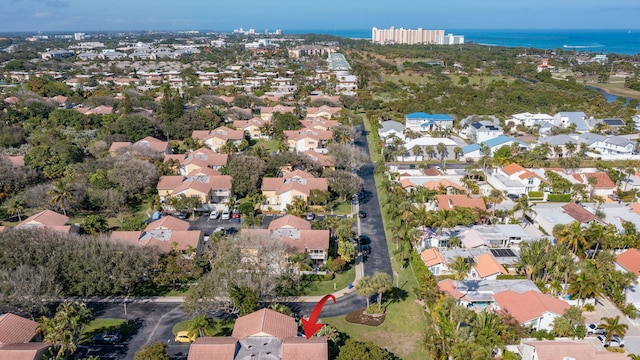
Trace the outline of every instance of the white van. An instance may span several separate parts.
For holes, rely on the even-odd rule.
[[[221,216],[221,220],[229,220],[230,218],[230,212],[228,208],[225,208],[222,213]]]

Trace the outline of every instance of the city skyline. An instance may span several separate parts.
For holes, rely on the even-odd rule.
[[[404,0],[395,1],[392,8],[382,0],[372,0],[364,4],[360,2],[350,3],[327,0],[320,5],[289,0],[274,0],[270,2],[257,2],[249,7],[245,4],[233,2],[215,4],[202,0],[174,2],[141,0],[134,2],[119,0],[107,2],[87,2],[75,0],[0,0],[3,10],[0,14],[0,32],[57,31],[128,31],[151,30],[199,30],[226,31],[238,28],[255,28],[257,32],[279,28],[284,30],[313,29],[355,29],[396,27],[440,29],[637,29],[635,17],[640,11],[640,4],[626,0],[611,0],[605,3],[593,0],[540,0],[534,3],[515,2],[508,0],[486,0],[482,2],[471,0],[455,0],[451,2],[427,3]]]

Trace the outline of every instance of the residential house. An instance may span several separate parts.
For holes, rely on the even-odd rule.
[[[400,161],[413,160],[419,158],[423,160],[430,159],[436,159],[440,160],[444,158],[446,160],[451,160],[455,159],[455,153],[454,149],[459,146],[456,142],[449,138],[436,138],[428,136],[423,136],[423,137],[412,139],[405,143],[404,147],[410,152],[412,152],[416,149],[420,149],[419,153],[414,153],[403,156],[397,156]],[[443,143],[445,146],[443,153],[438,151],[438,145]]]
[[[530,234],[523,229],[519,224],[495,224],[491,225],[475,225],[468,230],[461,233],[460,237],[462,245],[467,248],[486,247],[502,247],[519,244],[523,241],[529,241],[533,240]]]
[[[436,195],[436,199],[438,210],[451,210],[456,207],[467,208],[475,210],[485,211],[487,209],[484,200],[481,198],[471,198],[466,195],[453,195]]]
[[[76,110],[85,115],[93,115],[91,114],[101,115],[112,114],[113,112],[113,107],[105,106],[101,105],[94,108],[90,108],[80,107],[76,108]]]
[[[262,130],[265,125],[269,123],[261,118],[253,118],[248,120],[234,120],[233,125],[236,129],[241,130],[248,134],[250,138],[254,139],[267,138],[269,137],[265,134],[264,134]]]
[[[221,126],[211,131],[205,130],[195,130],[192,134],[192,138],[200,140],[213,151],[220,152],[221,148],[229,141],[230,141],[237,145],[243,140],[245,135],[243,130],[236,130]]]
[[[584,133],[579,136],[579,141],[587,144],[588,148],[595,153],[595,156],[602,155],[621,155],[626,156],[631,155],[635,152],[635,142],[634,142],[624,137],[618,136],[606,136],[590,133]]]
[[[199,230],[176,230],[184,228],[182,224],[169,221],[158,223],[159,220],[146,227],[145,231],[113,231],[110,236],[110,240],[114,242],[127,244],[142,247],[157,247],[161,253],[166,254],[170,253],[174,249],[190,256],[194,255],[199,256],[202,252],[204,248],[204,239],[203,232]],[[176,229],[167,227],[175,225]]]
[[[337,127],[341,124],[338,121],[325,119],[327,118],[318,117],[318,118],[309,119],[301,120],[301,127],[305,129],[310,129],[324,131],[329,131],[336,127]]]
[[[597,128],[595,129],[601,128],[603,132],[608,133],[618,133],[620,129],[626,126],[626,123],[622,119],[618,118],[608,118],[604,119],[590,119],[586,121],[591,129]]]
[[[207,147],[203,147],[185,154],[166,155],[163,162],[167,162],[170,160],[176,160],[179,164],[178,168],[183,177],[195,171],[203,171],[203,169],[209,168],[217,172],[209,174],[212,175],[221,175],[218,171],[221,167],[226,165],[228,160],[228,154],[222,154],[214,152]]]
[[[45,210],[27,218],[14,227],[17,229],[42,228],[66,234],[75,233],[79,232],[77,226],[68,224],[69,217],[50,210]]]
[[[404,125],[395,121],[389,120],[381,123],[381,127],[378,130],[379,137],[386,143],[390,143],[394,137],[398,138],[405,141],[404,131],[405,129]]]
[[[163,154],[171,154],[172,150],[171,145],[167,142],[160,140],[150,136],[148,136],[132,144],[134,146],[146,147]]]
[[[431,131],[438,129],[452,128],[453,124],[454,118],[448,115],[444,114],[429,114],[422,112],[416,112],[416,113],[405,114],[405,122],[406,128],[415,131],[423,131],[421,132]]]
[[[494,295],[503,291],[510,290],[519,293],[524,293],[530,291],[539,292],[537,286],[530,280],[471,280],[469,279],[457,281],[450,279],[440,280],[437,285],[439,289],[448,295],[456,298],[462,306],[479,311],[489,308],[493,308],[495,302]]]
[[[509,314],[520,323],[535,330],[541,330],[552,331],[552,324],[554,319],[563,315],[564,311],[570,307],[568,303],[551,296],[535,291],[531,290],[521,293],[516,292],[512,290],[506,290],[492,295],[495,301],[494,308],[498,311]]]
[[[484,253],[474,258],[474,262],[471,268],[470,273],[472,279],[485,280],[496,280],[498,275],[504,275],[508,274],[507,270],[496,259],[491,253]]]
[[[299,359],[316,360],[325,360],[329,358],[327,337],[314,336],[309,339],[298,335],[298,324],[294,318],[266,308],[238,318],[235,322],[231,337],[200,337],[190,346],[187,360],[201,360],[206,359],[229,360],[254,359],[295,360]]]
[[[312,119],[320,117],[327,119],[331,119],[333,117],[343,109],[340,107],[331,107],[324,105],[319,107],[308,107],[306,110],[306,116],[308,119]]]
[[[446,261],[439,250],[434,247],[425,250],[420,253],[420,256],[422,260],[432,274],[437,276],[438,275],[450,272],[446,266]]]
[[[479,143],[483,143],[488,140],[495,138],[503,134],[504,132],[501,126],[489,121],[477,121],[468,125],[466,129],[466,134],[468,139],[474,142]]]
[[[586,121],[586,116],[584,112],[559,112],[554,115],[554,124],[560,127],[567,128],[574,125],[576,132],[588,132],[590,128],[589,127]]]
[[[307,202],[311,190],[328,191],[328,183],[326,178],[316,178],[312,175],[306,172],[300,170],[296,170],[280,178],[263,178],[261,190],[266,199],[262,207],[263,210],[267,210],[282,211],[286,210],[286,206],[293,203],[294,199],[301,199]]]
[[[158,194],[163,202],[169,197],[174,197],[182,194],[188,197],[198,197],[203,204],[203,208],[208,210],[217,209],[222,210],[228,202],[232,194],[232,178],[228,175],[210,175],[202,174],[195,170],[186,177],[182,176],[163,176],[160,178],[157,186]]]
[[[22,343],[10,344],[0,347],[0,360],[41,360],[47,358],[45,357],[49,352],[50,344],[42,342],[32,342],[30,343]]]
[[[1,315],[0,316],[0,351],[6,346],[10,344],[20,344],[33,342],[39,340],[38,331],[39,324],[36,322],[11,313],[6,313]]]
[[[530,171],[515,163],[510,164],[502,167],[496,167],[492,173],[487,178],[487,182],[496,189],[512,194],[525,195],[532,191],[538,191],[540,186],[543,182],[547,182],[545,179],[531,171]]]
[[[524,112],[526,113],[515,114],[505,121],[505,123],[512,123],[514,126],[521,125],[527,128],[532,128],[536,124],[542,122],[550,123],[551,124],[555,124],[554,117],[547,114],[538,113],[536,114],[532,114],[528,112]]]
[[[603,172],[584,172],[582,173],[576,173],[572,174],[573,179],[578,183],[586,185],[588,190],[599,196],[606,197],[614,193],[616,186],[607,173]],[[595,184],[590,184],[591,179],[595,179]]]
[[[615,266],[616,270],[621,271],[625,271],[633,274],[636,278],[640,277],[640,250],[633,248],[632,249],[628,249],[616,255]],[[633,304],[636,308],[640,307],[640,289],[638,283],[632,283],[625,289],[626,303]]]
[[[566,157],[571,155],[567,149],[567,144],[573,144],[574,149],[573,152],[574,154],[579,147],[580,141],[574,136],[564,134],[560,134],[562,135],[557,135],[545,137],[540,140],[538,147],[542,144],[548,144],[550,150],[547,155],[550,157],[559,158]]]
[[[487,140],[481,144],[488,147],[489,153],[484,155],[482,152],[482,146],[478,143],[471,144],[466,146],[462,147],[462,158],[478,159],[485,155],[493,155],[495,151],[499,149],[504,146],[512,146],[516,143],[519,148],[525,150],[530,148],[529,144],[505,135],[500,135],[500,136]]]
[[[333,133],[330,131],[325,131],[310,129],[301,129],[299,130],[285,130],[284,135],[287,144],[292,151],[303,152],[309,150],[313,150],[322,153],[326,153],[326,148],[329,141],[333,139]]]
[[[262,107],[260,110],[260,116],[263,120],[270,121],[272,118],[274,113],[294,113],[295,111],[295,107],[291,106],[275,105],[277,106],[271,107]]]
[[[335,161],[334,157],[329,155],[323,154],[313,150],[308,150],[302,153],[306,155],[309,157],[313,160],[318,162],[323,168],[324,169],[334,170],[335,168]]]
[[[596,344],[588,339],[580,340],[561,340],[563,341],[535,340],[531,340],[522,341],[520,346],[516,347],[516,353],[520,355],[522,360],[624,360],[628,358],[626,353],[622,353],[610,352],[603,348],[601,344]]]

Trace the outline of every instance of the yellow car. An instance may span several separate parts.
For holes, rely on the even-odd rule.
[[[196,338],[193,336],[189,336],[187,331],[180,331],[176,334],[175,341],[175,342],[182,343],[190,343],[194,341],[195,341]]]

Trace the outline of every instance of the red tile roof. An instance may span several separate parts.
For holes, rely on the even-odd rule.
[[[627,271],[633,273],[637,276],[640,276],[640,250],[636,249],[629,249],[621,253],[616,256],[616,262],[621,266]]]
[[[496,260],[494,256],[489,253],[485,253],[475,257],[475,263],[474,267],[479,276],[482,278],[497,274],[508,274],[505,268]]]
[[[587,223],[593,221],[597,221],[603,224],[606,224],[606,222],[597,216],[580,206],[574,203],[570,203],[562,206],[564,213],[570,216],[581,223]]]
[[[287,338],[283,340],[282,349],[282,360],[298,360],[302,359],[307,360],[325,360],[329,359],[327,338],[323,336],[314,336],[309,339],[305,337],[297,337]]]
[[[7,345],[0,347],[0,360],[27,360],[42,359],[50,345],[46,343],[38,342],[31,343],[20,343]]]
[[[150,231],[156,229],[167,229],[181,231],[185,231],[189,229],[190,223],[187,221],[176,218],[172,216],[165,216],[161,218],[148,224],[144,231]]]
[[[67,224],[70,218],[64,215],[50,210],[45,210],[34,215],[29,217],[16,226],[17,227],[42,226],[50,227],[59,226],[63,226]]]
[[[446,262],[444,258],[440,252],[437,248],[431,248],[423,251],[420,255],[423,261],[427,267],[430,267],[439,264],[445,264]]]
[[[169,230],[152,230],[148,231],[113,231],[110,236],[110,240],[118,242],[125,243],[141,247],[150,246],[157,246],[162,253],[169,253],[177,243],[177,249],[184,252],[190,248],[195,249],[200,249],[200,241],[202,238],[202,232],[198,230],[179,231]]]
[[[236,320],[232,334],[232,337],[241,340],[251,336],[272,336],[282,340],[286,338],[297,336],[297,324],[294,318],[269,309],[262,309],[255,312],[239,318]]]
[[[566,341],[528,341],[522,343],[531,346],[535,348],[535,352],[537,360],[564,360],[568,359],[579,360],[623,360],[628,359],[625,353],[616,353],[598,349],[591,343]]]
[[[523,293],[518,293],[511,290],[506,290],[493,295],[494,299],[499,306],[501,310],[511,314],[518,322],[523,323],[540,318],[546,312],[550,312],[561,316],[565,310],[569,308],[569,304],[554,297],[531,290]]]
[[[503,167],[502,170],[508,175],[512,175],[519,172],[523,171],[527,170],[526,169],[519,165],[515,163],[512,163],[508,165]]]
[[[600,189],[613,189],[616,187],[615,184],[607,174],[603,172],[589,172],[585,173],[573,174],[574,179],[584,184],[588,184],[588,179],[591,177],[595,177],[597,181],[593,188]]]
[[[22,343],[26,343],[32,340],[36,335],[38,326],[37,322],[9,313],[0,316],[0,347],[9,344]]]
[[[436,199],[438,206],[440,210],[448,209],[452,209],[455,207],[461,207],[473,209],[477,209],[486,210],[486,205],[483,199],[479,198],[470,198],[466,195],[436,195]]]
[[[234,360],[237,339],[230,337],[201,337],[191,344],[188,352],[188,356],[187,360]]]
[[[270,230],[274,229],[287,227],[302,230],[311,230],[311,224],[310,222],[296,216],[289,214],[274,220],[269,224],[268,229]]]

